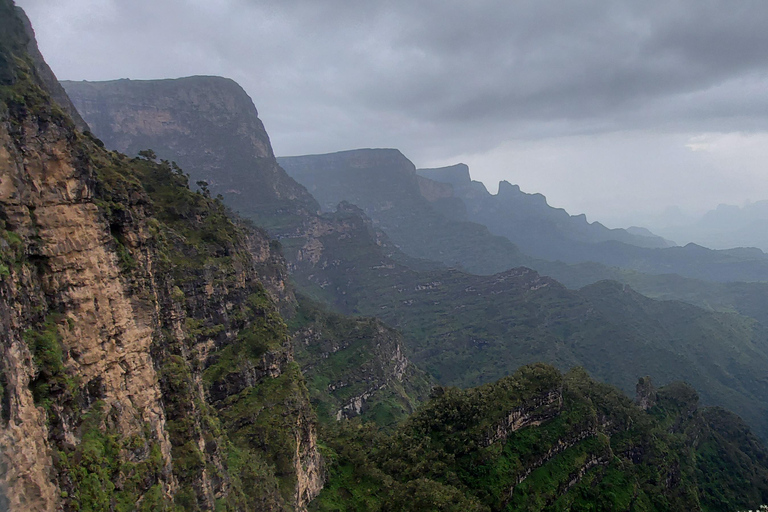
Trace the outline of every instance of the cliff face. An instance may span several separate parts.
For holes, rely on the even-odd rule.
[[[0,487],[9,510],[161,510],[173,503],[186,510],[303,509],[322,487],[322,462],[316,446],[316,421],[276,303],[289,304],[294,300],[284,280],[285,268],[277,249],[262,232],[232,223],[222,203],[187,188],[187,178],[177,166],[105,152],[100,142],[76,130],[74,123],[51,99],[39,63],[27,52],[31,44],[23,21],[10,1],[0,1],[0,218],[0,404]]]
[[[16,46],[8,37],[2,47],[5,64],[3,90],[2,121],[0,125],[0,214],[3,240],[2,329],[4,333],[2,371],[4,410],[2,437],[3,467],[9,469],[3,480],[11,509],[54,509],[62,493],[77,476],[62,475],[56,486],[56,470],[71,463],[65,451],[81,442],[84,417],[103,424],[133,444],[133,451],[124,457],[137,467],[150,464],[150,453],[155,450],[150,480],[158,495],[169,494],[175,485],[170,474],[170,450],[157,375],[150,354],[153,326],[149,304],[137,301],[122,278],[108,223],[94,201],[94,170],[78,140],[72,121],[45,100],[47,94],[40,88],[37,67],[23,50],[34,42]],[[27,36],[21,19],[5,11],[8,35],[19,34],[19,40]],[[132,234],[137,247],[145,243],[147,232],[141,229]],[[14,67],[7,61],[22,58],[22,63]],[[9,11],[13,7],[5,2],[2,10]]]
[[[108,147],[132,155],[151,147],[159,157],[175,161],[190,174],[192,182],[206,181],[213,195],[221,194],[232,208],[255,221],[260,227],[279,228],[283,226],[272,224],[281,216],[305,215],[317,211],[318,206],[310,194],[282,171],[276,164],[268,136],[251,100],[242,88],[231,80],[218,77],[197,76],[173,80],[139,81],[123,80],[108,82],[62,82],[77,108]],[[228,173],[219,172],[225,165]]]

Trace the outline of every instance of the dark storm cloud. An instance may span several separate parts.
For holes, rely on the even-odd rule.
[[[395,1],[292,0],[270,1],[134,0],[22,0],[43,35],[44,50],[58,73],[68,79],[144,78],[205,73],[228,75],[242,83],[262,111],[278,150],[282,154],[329,150],[365,145],[399,146],[410,154],[427,158],[488,149],[509,138],[531,138],[632,129],[677,130],[764,130],[768,124],[768,51],[768,2],[703,0],[623,2],[589,1]]]
[[[279,155],[316,153],[361,147],[398,147],[420,167],[465,161],[492,190],[500,178],[519,183],[525,191],[545,193],[554,204],[596,219],[630,223],[628,212],[656,212],[673,203],[688,208],[712,209],[719,202],[735,203],[768,198],[768,72],[768,3],[762,0],[516,1],[211,0],[17,0],[27,11],[37,31],[42,52],[61,79],[165,78],[199,74],[223,75],[237,80],[253,98]]]
[[[646,109],[665,105],[668,99],[705,91],[735,77],[743,76],[765,82],[768,41],[768,3],[660,2],[577,2],[508,2],[485,5],[464,2],[422,6],[418,12],[394,19],[384,40],[388,51],[396,57],[361,74],[348,90],[360,101],[386,110],[403,109],[428,121],[471,123],[476,120],[506,122],[592,119],[612,124]],[[681,114],[693,121],[709,113],[705,105],[692,105]],[[741,103],[763,102],[760,96],[740,97]],[[741,92],[737,83],[731,92]]]

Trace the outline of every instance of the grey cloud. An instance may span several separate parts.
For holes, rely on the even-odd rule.
[[[68,79],[144,78],[203,73],[228,75],[242,83],[262,112],[278,151],[284,154],[332,150],[364,145],[395,145],[412,155],[430,158],[487,149],[509,138],[534,138],[641,128],[697,131],[717,126],[746,130],[765,130],[768,123],[764,90],[768,84],[768,3],[757,0],[736,2],[700,0],[626,2],[582,1],[393,1],[383,2],[286,0],[280,1],[224,0],[215,3],[196,0],[148,0],[100,2],[104,12],[92,19],[66,17],[90,0],[20,0],[42,32],[71,29],[70,37],[43,36],[43,48],[57,73]]]

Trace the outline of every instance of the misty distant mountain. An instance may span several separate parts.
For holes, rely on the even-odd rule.
[[[290,176],[308,189],[324,209],[330,210],[341,201],[347,201],[361,208],[384,233],[408,255],[459,266],[471,272],[485,274],[505,271],[505,261],[515,261],[575,287],[616,276],[609,266],[650,274],[675,274],[701,280],[719,282],[768,282],[768,255],[756,249],[750,250],[739,249],[715,251],[693,244],[682,247],[643,247],[615,239],[599,240],[610,235],[651,245],[667,244],[663,239],[630,233],[625,230],[610,230],[596,223],[589,224],[583,216],[572,217],[562,210],[549,207],[544,197],[538,194],[524,194],[511,184],[503,184],[498,195],[491,195],[481,183],[471,181],[465,165],[430,171],[445,176],[437,181],[418,175],[413,164],[396,149],[361,149],[321,155],[311,155],[277,158],[280,164]],[[582,282],[583,269],[552,262],[575,264],[600,263],[597,273],[590,270],[591,280]],[[504,257],[498,251],[514,251],[514,258]],[[512,243],[499,243],[499,238]]]
[[[696,220],[683,218],[660,227],[656,230],[679,242],[691,242],[715,249],[724,249],[736,247],[755,247],[768,252],[768,199],[748,204],[744,207],[722,204],[715,209],[707,212]]]
[[[324,211],[334,211],[340,202],[345,201],[356,205],[407,254],[413,257],[438,261],[450,266],[462,268],[474,273],[491,274],[522,265],[532,266],[532,259],[526,256],[507,238],[490,233],[487,227],[464,218],[461,200],[456,200],[452,203],[461,213],[452,215],[441,201],[431,202],[426,198],[440,198],[450,194],[450,188],[438,183],[427,184],[417,175],[414,164],[396,149],[360,149],[329,154],[277,158],[278,162],[292,178],[304,186],[317,200]]]
[[[596,261],[595,252],[603,249],[594,245],[605,241],[616,241],[645,248],[665,248],[675,244],[639,227],[631,231],[622,229],[610,229],[597,222],[588,222],[585,215],[571,215],[563,209],[550,206],[542,194],[529,194],[522,192],[518,186],[505,181],[500,182],[498,193],[494,195],[488,192],[483,183],[471,180],[468,167],[463,163],[448,167],[416,170],[420,176],[436,181],[450,184],[453,189],[453,196],[461,199],[466,206],[466,219],[485,225],[493,233],[510,239],[525,253],[537,258],[565,261],[571,263],[582,261]]]

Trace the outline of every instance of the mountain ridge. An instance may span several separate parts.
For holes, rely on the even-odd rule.
[[[761,407],[763,391],[743,375],[760,373],[761,356],[738,358],[734,364],[755,365],[752,369],[739,369],[740,384],[728,384],[730,370],[717,366],[731,362],[726,357],[710,367],[699,365],[697,348],[683,344],[672,350],[665,345],[675,340],[662,329],[651,328],[653,315],[643,315],[641,322],[656,337],[650,346],[631,326],[607,322],[612,313],[605,303],[602,311],[577,291],[570,290],[528,269],[509,270],[499,275],[477,276],[443,266],[430,267],[421,260],[417,269],[389,239],[383,225],[365,218],[365,212],[344,201],[331,213],[307,213],[304,217],[274,212],[285,217],[271,221],[287,258],[292,277],[301,292],[346,314],[375,316],[404,332],[406,355],[446,384],[477,385],[507,375],[521,364],[544,360],[565,369],[581,364],[593,374],[630,392],[637,376],[655,374],[663,384],[682,372],[696,385],[709,404],[734,404],[763,435]],[[725,316],[721,328],[712,313],[670,301],[657,306],[691,322],[692,330],[686,336],[704,340],[703,353],[713,350],[717,335],[731,338],[738,353],[749,354],[753,343],[764,339],[763,331],[738,315]],[[406,199],[424,203],[412,165],[398,153],[387,153],[402,165],[397,169],[407,178]],[[617,338],[624,341],[643,365],[628,366],[622,352],[609,350]],[[375,167],[361,159],[353,170],[361,180],[380,179]],[[267,176],[258,171],[259,166],[273,164],[254,160],[250,179],[256,184]],[[217,139],[198,137],[192,143],[197,150],[212,148]],[[192,105],[179,101],[178,108],[193,112]],[[426,204],[431,219],[442,216]],[[192,176],[202,176],[190,161]],[[383,210],[397,216],[405,214],[387,209]],[[700,316],[706,319],[702,324],[693,321]],[[217,149],[226,155],[227,145]],[[388,206],[383,202],[376,207],[381,210]],[[226,165],[217,172],[228,173]],[[331,205],[321,198],[319,204]],[[159,138],[158,147],[166,143]]]
[[[595,383],[578,369],[565,376],[545,365],[530,365],[495,383],[467,391],[436,387],[429,402],[400,427],[387,422],[412,410],[425,383],[403,353],[402,337],[376,319],[344,318],[295,296],[286,271],[321,272],[335,241],[359,253],[345,251],[353,266],[378,261],[396,275],[430,277],[431,272],[464,280],[461,273],[436,266],[416,272],[389,257],[426,267],[428,263],[402,257],[354,206],[342,203],[332,216],[316,216],[306,195],[285,175],[265,184],[268,203],[253,206],[252,215],[276,216],[270,227],[283,232],[290,264],[283,259],[280,244],[227,209],[203,182],[190,191],[188,173],[145,148],[134,158],[104,149],[103,142],[75,129],[74,122],[53,103],[24,50],[7,46],[8,32],[0,32],[0,78],[0,119],[0,241],[0,321],[8,338],[0,339],[0,490],[13,510],[286,510],[327,509],[329,502],[319,495],[327,475],[333,509],[337,497],[354,510],[495,509],[515,507],[518,499],[535,511],[554,504],[634,504],[646,511],[684,505],[690,510],[754,506],[765,500],[765,448],[732,413],[698,413],[696,392],[680,383],[655,392],[647,380],[642,385],[648,416],[617,391]],[[516,296],[510,282],[532,293],[573,293],[525,268],[486,278],[500,292]],[[251,173],[262,182],[281,172],[272,160],[253,156]],[[317,408],[370,417],[371,422],[318,420],[309,402]],[[364,396],[389,386],[390,394],[365,412]],[[414,292],[440,292],[441,283],[422,281]],[[588,489],[594,484],[617,492],[602,500]],[[324,290],[332,274],[306,278]],[[11,0],[0,0],[0,14],[13,8]],[[289,326],[280,314],[297,308]],[[728,476],[717,471],[730,463],[734,468]],[[270,189],[283,181],[289,190]],[[393,428],[391,436],[375,425]]]

